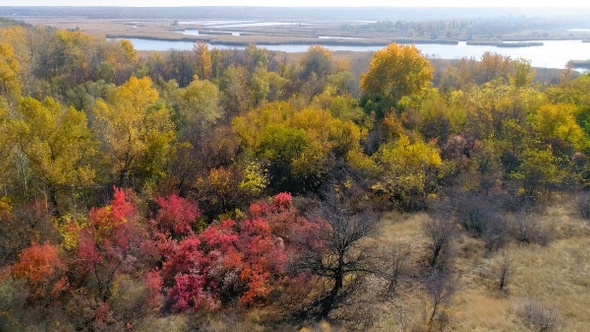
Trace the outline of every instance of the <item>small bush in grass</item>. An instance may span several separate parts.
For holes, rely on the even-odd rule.
[[[532,244],[536,244],[544,246],[548,244],[553,239],[553,235],[551,229],[541,223],[538,215],[521,215],[516,216],[511,225],[511,232],[514,239],[521,243]]]
[[[512,263],[510,259],[505,255],[504,255],[499,263],[497,267],[497,272],[496,272],[498,279],[498,287],[500,291],[506,291],[507,286],[512,276]]]
[[[578,201],[578,210],[581,217],[585,219],[590,220],[590,193],[586,192],[579,194]]]
[[[534,331],[544,332],[557,331],[558,325],[557,310],[553,307],[548,308],[543,306],[535,301],[529,300],[524,306],[522,310],[522,315],[523,319],[527,322]]]

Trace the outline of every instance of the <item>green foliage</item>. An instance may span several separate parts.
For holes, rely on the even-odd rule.
[[[318,45],[312,45],[303,56],[300,61],[302,66],[301,77],[303,79],[308,79],[312,77],[321,78],[327,77],[331,73],[332,67],[332,55],[330,51],[322,46]]]
[[[556,163],[556,158],[554,157],[550,145],[546,150],[528,149],[522,154],[522,162],[518,171],[511,174],[512,177],[516,179],[522,180],[523,186],[527,194],[531,196],[534,195],[536,190],[543,189],[547,190],[556,185],[560,184],[564,177],[564,170],[560,169]]]
[[[175,91],[174,97],[178,105],[182,125],[179,126],[179,130],[189,131],[193,128],[197,128],[203,130],[216,122],[222,116],[218,105],[219,101],[219,91],[216,85],[206,80],[199,80],[196,76],[193,81],[185,88]]]
[[[233,130],[240,138],[244,147],[249,153],[268,165],[270,180],[273,188],[278,191],[300,192],[317,188],[328,175],[329,163],[332,158],[346,159],[351,151],[360,151],[360,141],[363,135],[359,127],[351,121],[344,121],[334,118],[328,111],[308,108],[298,111],[286,103],[271,103],[250,112],[246,115],[234,118],[232,125]]]

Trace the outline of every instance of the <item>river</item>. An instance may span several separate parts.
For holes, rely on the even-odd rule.
[[[542,41],[543,46],[505,48],[485,45],[467,45],[465,41],[455,45],[433,44],[416,44],[423,54],[431,58],[458,59],[465,57],[479,59],[486,52],[493,52],[508,56],[514,59],[521,58],[530,60],[533,67],[556,68],[564,68],[569,60],[585,60],[590,59],[590,43],[584,43],[579,40],[561,40],[557,41]],[[163,51],[172,49],[181,50],[192,50],[194,43],[186,41],[171,41],[136,38],[129,38],[136,50],[145,51]],[[259,45],[259,47],[274,51],[295,52],[305,52],[311,45],[300,45],[281,44],[277,45]],[[377,51],[385,46],[344,46],[322,45],[332,51]],[[233,46],[210,44],[210,48],[223,49],[243,49],[243,46]],[[317,43],[321,45],[321,39]]]

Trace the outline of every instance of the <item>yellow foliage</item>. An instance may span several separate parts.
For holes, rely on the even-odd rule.
[[[12,46],[9,44],[4,42],[0,42],[0,95],[4,95],[12,99],[16,99],[21,93],[20,82],[19,78],[20,72],[20,63],[14,54]]]
[[[95,174],[89,160],[96,152],[97,147],[91,136],[91,132],[88,128],[85,114],[70,108],[64,110],[59,102],[49,97],[41,102],[33,98],[27,97],[22,99],[18,108],[19,119],[13,119],[10,127],[16,138],[19,146],[28,158],[33,169],[44,182],[52,187],[61,186],[69,186],[88,185],[93,183]]]
[[[395,142],[389,143],[381,147],[376,156],[378,165],[382,174],[382,181],[373,186],[373,191],[379,195],[386,195],[390,197],[398,199],[405,209],[413,209],[414,204],[427,199],[428,191],[426,184],[437,176],[442,164],[441,158],[437,148],[427,144],[421,140],[411,143],[408,136],[403,135]]]
[[[108,163],[112,166],[113,174],[123,180],[129,171],[135,170],[141,172],[148,177],[161,177],[165,175],[167,166],[170,159],[174,154],[174,144],[176,137],[174,124],[171,119],[171,112],[166,108],[155,104],[159,95],[157,90],[153,88],[151,79],[147,77],[141,78],[131,77],[128,82],[108,92],[106,101],[98,100],[93,111],[96,118],[94,129],[107,148],[106,157]]]
[[[547,140],[556,138],[571,143],[576,149],[580,150],[587,146],[587,139],[582,128],[577,123],[575,118],[576,106],[569,104],[547,104],[540,107],[534,116],[534,124],[541,138]]]
[[[88,226],[88,220],[85,218],[80,218],[74,217],[70,215],[62,215],[55,225],[62,239],[62,247],[67,250],[73,250],[77,248],[80,237],[80,233],[84,227]]]
[[[123,54],[125,58],[128,62],[136,62],[138,58],[137,53],[134,48],[132,42],[126,39],[121,39],[119,42],[122,47],[123,51]]]
[[[361,89],[368,94],[380,95],[395,102],[399,101],[402,97],[411,95],[419,92],[428,86],[433,76],[433,68],[427,59],[423,57],[419,49],[412,45],[400,45],[393,43],[375,53],[369,69],[361,78]]]
[[[4,196],[0,198],[0,218],[1,218],[6,215],[9,215],[12,211],[12,206],[10,202],[10,199],[6,196]]]
[[[266,187],[268,183],[268,178],[266,172],[259,163],[255,162],[249,162],[244,171],[243,180],[239,183],[239,188],[248,192],[252,193],[256,196],[261,194]]]

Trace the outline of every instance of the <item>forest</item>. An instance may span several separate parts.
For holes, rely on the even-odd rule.
[[[313,46],[295,58],[250,45],[244,50],[216,50],[198,42],[192,51],[138,53],[128,40],[108,41],[79,32],[37,27],[2,19],[0,35],[0,331],[587,331],[590,327],[590,252],[590,160],[590,75],[564,69],[555,82],[538,81],[529,62],[488,52],[480,59],[466,59],[435,66],[412,45],[391,44],[378,52],[355,57],[337,56],[322,46]]]

